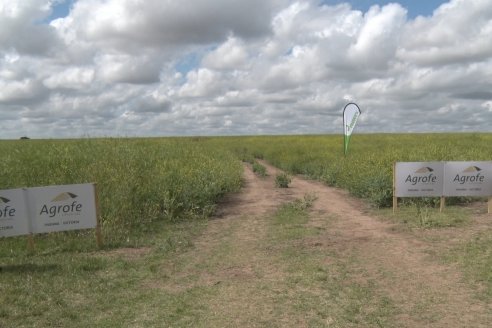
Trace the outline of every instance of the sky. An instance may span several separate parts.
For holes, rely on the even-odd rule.
[[[347,103],[356,102],[362,111],[355,133],[397,132],[492,132],[492,0],[411,1],[267,0],[0,0],[0,139],[38,138],[122,137],[213,135],[316,134],[342,133],[342,110]]]

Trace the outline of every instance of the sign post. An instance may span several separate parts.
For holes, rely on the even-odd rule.
[[[27,247],[29,252],[31,253],[34,252],[35,248],[34,238],[33,233],[29,233],[28,238],[27,236],[28,245]]]
[[[93,188],[95,200],[96,221],[96,241],[98,248],[102,248],[103,244],[102,234],[100,221],[99,204],[99,200],[97,190],[97,185],[93,183]]]
[[[397,210],[398,203],[398,199],[396,195],[396,162],[394,162],[393,165],[393,212],[394,214]]]

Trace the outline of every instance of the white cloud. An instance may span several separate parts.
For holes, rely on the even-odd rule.
[[[20,53],[32,55],[47,55],[58,42],[56,32],[53,28],[48,25],[38,23],[50,14],[51,8],[52,0],[26,0],[22,1],[0,0],[0,51],[14,48]]]
[[[490,112],[492,113],[492,101],[486,101],[488,102],[484,102],[482,105],[482,108],[486,109]]]
[[[221,81],[223,80],[220,75],[220,73],[215,72],[209,69],[203,68],[196,71],[192,71],[187,74],[187,81],[180,89],[178,94],[182,97],[212,97],[220,92],[223,85]]]
[[[397,3],[372,7],[366,12],[353,10],[349,4],[331,6],[317,0],[195,0],[191,1],[125,0],[77,0],[67,17],[46,23],[55,0],[0,0],[0,137],[17,137],[21,134],[44,137],[59,137],[89,135],[249,134],[262,133],[322,133],[339,131],[339,117],[345,103],[355,100],[363,110],[359,131],[491,131],[492,73],[492,5],[489,0],[452,0],[438,8],[432,16],[409,19],[405,8]]]
[[[5,103],[9,104],[22,103],[29,102],[42,96],[44,90],[41,84],[35,80],[29,79],[22,79],[24,80],[10,81],[4,81],[0,80],[0,104]]]
[[[47,88],[52,89],[60,89],[64,88],[71,89],[83,89],[89,87],[94,80],[95,70],[92,68],[75,67],[71,67],[59,72],[51,75],[42,82]]]
[[[144,84],[155,83],[159,81],[160,72],[162,63],[159,60],[159,56],[136,55],[134,56],[126,54],[116,54],[110,53],[96,56],[94,59],[98,73],[103,81],[110,83],[125,83]]]
[[[370,70],[387,68],[394,57],[402,27],[406,21],[406,10],[397,4],[390,4],[381,8],[378,6],[371,7],[364,17],[364,22],[358,34],[356,42],[350,47],[348,55],[352,58],[354,65],[361,66]]]
[[[429,65],[438,66],[456,63],[461,64],[471,63],[490,59],[492,55],[492,44],[489,39],[492,32],[492,5],[489,0],[452,0],[435,11],[434,16],[430,17],[418,17],[415,21],[409,22],[406,26],[399,55],[404,60],[420,65]]]
[[[179,45],[192,43],[203,44],[220,41],[232,33],[243,38],[261,37],[270,31],[270,20],[274,6],[272,1],[254,0],[247,1],[235,0],[195,0],[187,2],[150,0],[143,2],[139,0],[86,0],[76,2],[73,11],[67,19],[79,38],[93,41],[103,45],[126,49],[132,46],[137,47],[164,47],[170,45]]]
[[[212,69],[225,70],[245,69],[247,65],[248,53],[246,49],[243,41],[235,37],[231,37],[221,45],[215,50],[211,52],[204,58],[203,63],[204,66]]]

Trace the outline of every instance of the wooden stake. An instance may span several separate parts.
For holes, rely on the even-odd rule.
[[[30,233],[27,237],[28,244],[27,248],[28,246],[28,251],[32,253],[33,252],[35,251],[35,246],[33,234],[34,233]]]
[[[99,200],[97,190],[97,185],[93,183],[95,199],[96,213],[96,221],[97,219],[96,228],[96,241],[98,248],[102,248],[103,244],[103,240],[102,235],[100,220],[99,207]]]
[[[488,201],[488,213],[491,214],[492,212],[492,197],[490,197]]]
[[[32,212],[32,207],[26,206],[28,207],[27,212],[28,220],[29,233],[27,236],[27,248],[29,253],[33,253],[35,250],[35,246],[33,229],[32,225],[33,219],[32,219],[34,216]],[[30,201],[28,197],[27,188],[22,188],[23,192],[24,200],[25,201],[27,205]]]
[[[443,196],[441,196],[440,201],[440,212],[444,212],[443,211],[445,207],[445,197]]]
[[[393,165],[393,212],[394,214],[397,210],[397,209],[398,203],[397,205],[398,200],[396,196],[396,162],[394,162]]]

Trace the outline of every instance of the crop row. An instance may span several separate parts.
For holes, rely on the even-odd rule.
[[[343,153],[343,136],[269,136],[228,138],[215,141],[233,150],[238,156],[244,160],[250,161],[254,158],[263,158],[272,164],[291,173],[304,175],[324,182],[330,185],[346,189],[356,196],[367,199],[373,204],[380,207],[390,206],[392,199],[392,170],[394,162],[417,161],[476,161],[492,159],[492,134],[384,134],[356,135],[352,136],[349,153],[345,157]],[[437,202],[436,199],[412,200],[413,201]]]
[[[150,226],[146,223],[160,220],[173,221],[193,217],[204,217],[211,214],[218,199],[225,194],[240,189],[242,170],[239,159],[253,162],[253,158],[264,158],[272,164],[293,174],[301,174],[347,190],[356,196],[367,199],[377,206],[390,206],[392,194],[392,165],[397,161],[492,160],[492,134],[419,134],[397,135],[388,134],[384,135],[353,135],[348,156],[343,155],[342,140],[341,136],[271,136],[208,138],[105,139],[1,141],[0,146],[0,189],[93,182],[98,184],[102,223],[114,238],[123,238],[132,229]]]
[[[195,139],[96,139],[49,141],[34,140],[26,141],[0,141],[0,151],[3,155],[0,159],[0,189],[93,182],[97,184],[99,193],[101,218],[106,231],[110,230],[112,238],[121,239],[134,229],[145,228],[150,223],[157,220],[177,221],[184,218],[208,216],[213,210],[216,202],[223,194],[240,189],[242,170],[240,163],[230,151],[219,149]]]

